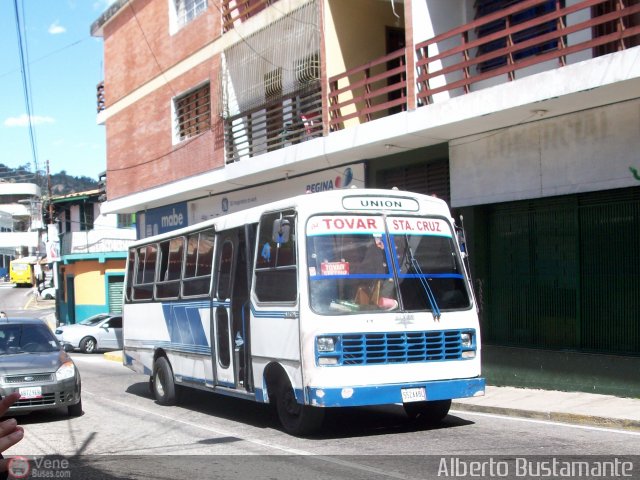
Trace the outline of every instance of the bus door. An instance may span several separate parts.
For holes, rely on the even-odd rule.
[[[252,287],[252,301],[256,301],[252,311],[251,328],[252,339],[251,356],[284,360],[290,365],[300,362],[299,308],[298,299],[298,274],[296,250],[296,211],[291,209],[266,213],[261,216],[255,249],[255,269]]]
[[[247,261],[244,233],[241,229],[218,233],[216,268],[214,296],[214,311],[212,329],[212,338],[215,343],[215,354],[213,367],[217,384],[237,388],[246,388],[245,369],[245,356],[248,346],[247,334],[248,330],[243,312],[248,304]]]

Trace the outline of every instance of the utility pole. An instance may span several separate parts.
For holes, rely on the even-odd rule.
[[[49,224],[54,224],[53,217],[52,193],[51,180],[49,165],[49,160],[47,160],[46,163],[47,186],[48,190],[48,208],[49,220]]]

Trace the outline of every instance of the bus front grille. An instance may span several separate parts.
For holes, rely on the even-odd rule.
[[[462,346],[461,333],[472,332],[466,328],[465,330],[420,331],[416,332],[393,332],[371,333],[343,334],[338,336],[337,349],[335,353],[339,354],[337,365],[363,365],[409,363],[455,360],[462,359],[462,352],[467,349]]]

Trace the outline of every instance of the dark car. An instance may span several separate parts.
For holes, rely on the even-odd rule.
[[[0,319],[0,395],[4,397],[13,392],[19,392],[22,397],[9,409],[10,413],[26,413],[31,411],[67,407],[69,415],[78,416],[82,414],[81,390],[81,381],[79,372],[71,358],[63,348],[49,328],[42,320],[36,319],[8,318],[10,319]]]

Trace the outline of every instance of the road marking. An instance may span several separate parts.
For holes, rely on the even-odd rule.
[[[581,425],[565,423],[548,420],[533,419],[495,414],[480,412],[475,412],[463,410],[455,410],[451,409],[449,413],[455,413],[461,415],[472,415],[490,418],[497,418],[505,420],[533,423],[565,427],[570,428],[601,432],[613,433],[634,436],[640,436],[640,432],[630,431],[611,428],[599,427],[585,425]]]
[[[303,450],[281,446],[268,442],[252,438],[246,438],[239,436],[234,432],[193,423],[185,420],[177,419],[167,415],[157,413],[153,411],[122,402],[110,399],[83,389],[82,393],[112,403],[130,410],[136,410],[147,415],[153,415],[163,419],[182,424],[193,428],[200,429],[222,436],[240,438],[244,441],[263,447],[280,451],[290,455],[309,456],[315,459],[375,474],[402,480],[407,480],[412,478],[393,472],[389,472],[357,463],[341,460],[323,455],[316,454]]]

